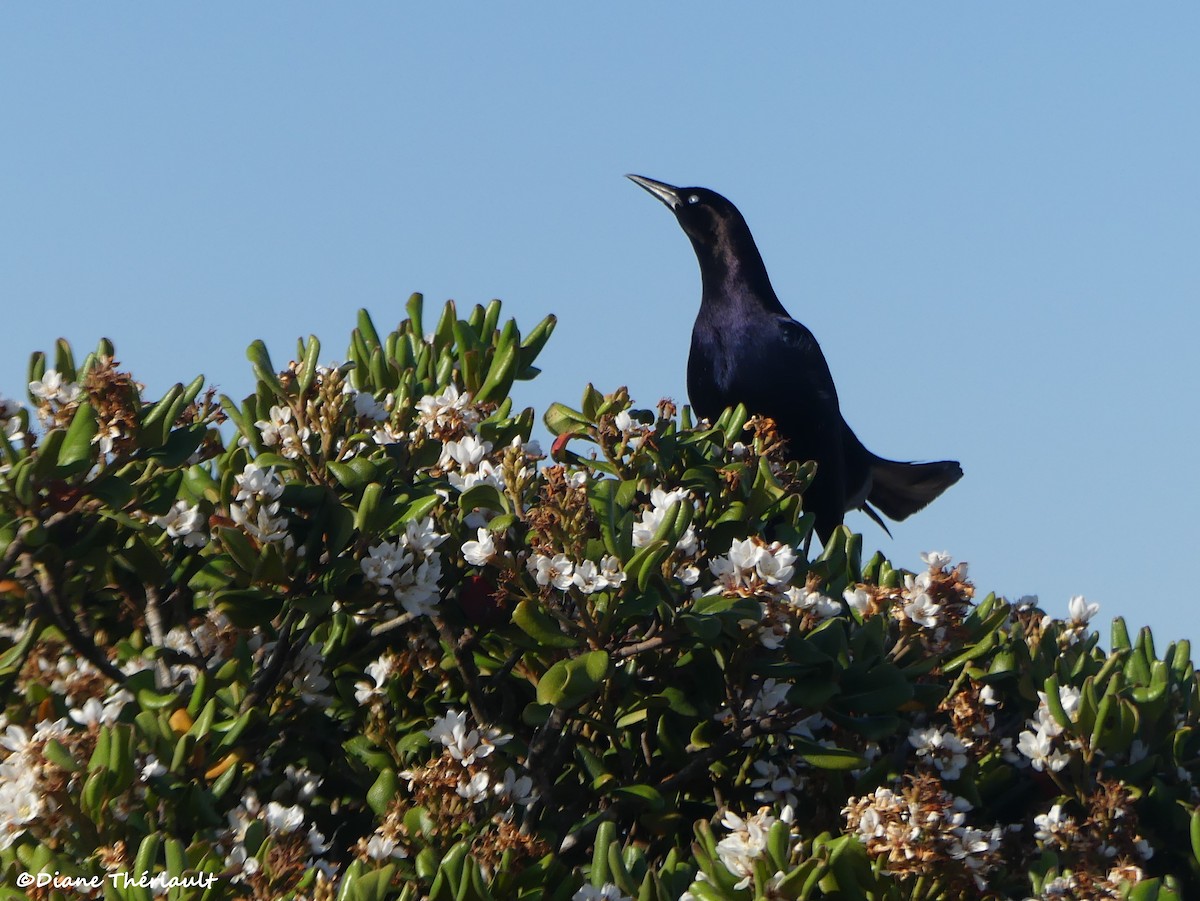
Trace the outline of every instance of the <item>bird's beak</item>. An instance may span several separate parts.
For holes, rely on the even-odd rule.
[[[665,183],[637,175],[629,174],[626,177],[650,193],[674,211],[680,206],[682,201],[677,188]]]

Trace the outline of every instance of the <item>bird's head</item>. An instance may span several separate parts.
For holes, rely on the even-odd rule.
[[[654,196],[671,209],[698,252],[713,252],[722,247],[734,247],[749,238],[749,229],[737,208],[722,195],[703,187],[677,187],[642,176],[629,174],[628,178]]]

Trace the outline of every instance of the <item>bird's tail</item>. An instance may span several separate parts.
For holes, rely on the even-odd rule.
[[[917,463],[891,461],[876,457],[871,462],[871,488],[866,500],[892,520],[899,521],[922,509],[960,479],[964,473],[958,461],[944,461]]]

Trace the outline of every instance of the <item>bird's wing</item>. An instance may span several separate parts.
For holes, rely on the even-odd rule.
[[[835,416],[840,422],[840,414],[836,388],[826,360],[815,338],[809,329],[790,317],[780,316],[774,318],[775,328],[782,346],[782,352],[777,359],[785,366],[785,371],[780,373],[784,385],[790,385],[809,394],[815,412]]]
[[[811,332],[795,320],[783,316],[775,317],[773,330],[778,343],[771,354],[770,369],[777,401],[771,406],[781,434],[787,436],[789,454],[798,460],[815,460],[818,466],[818,475],[804,495],[804,508],[817,516],[816,529],[824,542],[842,520],[846,494],[842,422],[835,385],[822,351]]]

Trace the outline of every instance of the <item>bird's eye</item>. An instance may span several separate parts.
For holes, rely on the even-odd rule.
[[[687,197],[687,203],[692,204],[698,203],[700,199],[698,195],[692,194]]]

